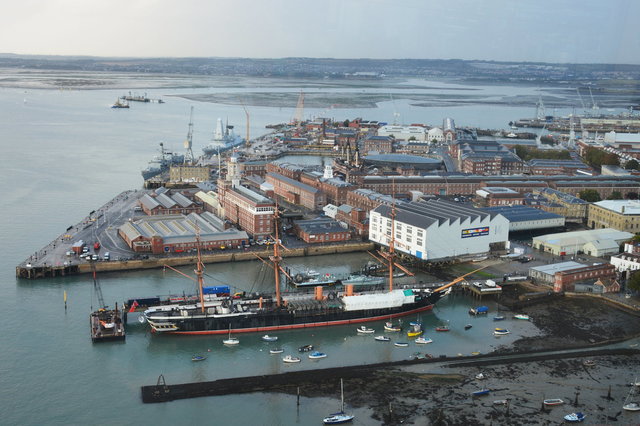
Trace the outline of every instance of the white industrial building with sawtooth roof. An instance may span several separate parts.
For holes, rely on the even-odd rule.
[[[509,222],[503,215],[490,213],[458,203],[440,200],[429,200],[424,202],[402,203],[396,206],[395,228],[395,248],[399,251],[404,252],[423,260],[440,260],[457,257],[484,255],[494,249],[503,249],[508,240]],[[391,239],[391,206],[381,205],[370,212],[369,233],[371,241],[388,246]]]

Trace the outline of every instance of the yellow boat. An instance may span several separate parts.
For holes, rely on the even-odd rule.
[[[410,329],[408,330],[407,335],[409,337],[413,337],[420,336],[423,332],[422,328],[420,324],[412,324]]]

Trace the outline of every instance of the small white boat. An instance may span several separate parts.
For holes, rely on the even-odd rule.
[[[380,335],[381,336],[376,336],[375,335],[374,340],[382,342],[389,342],[390,340],[390,338],[389,337]]]
[[[283,357],[283,362],[288,363],[297,363],[301,362],[301,359],[299,357],[295,357],[290,355],[285,355],[287,356]]]
[[[530,320],[530,319],[529,315],[523,314],[517,314],[513,316],[515,319],[526,320]]]
[[[266,342],[274,342],[278,340],[278,337],[276,336],[269,336],[268,334],[263,336],[262,337],[261,339]]]
[[[623,409],[627,411],[640,411],[640,406],[638,403],[632,402],[624,405],[623,404]]]
[[[237,345],[239,344],[239,340],[237,338],[231,337],[231,326],[229,326],[229,331],[228,338],[222,341],[224,345],[232,346]]]
[[[579,412],[575,412],[577,413],[572,413],[564,416],[565,421],[570,422],[582,422],[585,418],[586,417],[583,413]]]
[[[501,400],[495,400],[493,401],[493,405],[507,405],[508,403],[509,402],[505,399]]]
[[[415,341],[416,344],[428,344],[433,342],[432,339],[425,337],[421,337],[423,336],[416,338]]]
[[[376,331],[375,330],[371,328],[367,328],[366,326],[361,326],[357,328],[357,332],[361,334],[372,334]]]
[[[384,326],[384,330],[390,332],[399,332],[401,331],[401,327],[398,325],[393,325],[393,323],[391,322],[386,322]]]
[[[506,329],[500,328],[496,328],[494,331],[494,335],[496,336],[500,336],[510,334],[510,331]]]
[[[284,349],[280,348],[273,348],[275,349],[270,349],[269,352],[271,354],[279,354],[284,352]]]
[[[475,378],[479,380],[482,380],[486,378],[484,374],[482,373],[480,373],[476,375]]]
[[[314,351],[308,355],[309,359],[319,359],[326,358],[328,354],[317,351]]]
[[[394,346],[401,347],[407,347],[410,345],[406,342],[394,342]]]
[[[558,398],[553,398],[555,399],[545,399],[543,402],[545,406],[552,406],[561,405],[565,402],[563,400]]]
[[[596,364],[594,360],[585,360],[584,362],[583,360],[583,365],[587,367],[591,367],[596,365],[594,364]]]

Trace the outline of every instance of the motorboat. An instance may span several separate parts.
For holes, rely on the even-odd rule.
[[[530,319],[529,315],[523,314],[516,314],[515,316],[514,314],[514,319],[525,320],[530,320]]]
[[[278,337],[276,336],[269,336],[268,334],[263,336],[262,337],[261,339],[266,342],[274,342],[278,340]]]
[[[295,357],[290,355],[286,355],[288,356],[283,357],[283,362],[288,363],[297,363],[301,362],[301,359],[299,357]]]
[[[433,342],[432,339],[425,337],[421,337],[423,336],[416,338],[415,341],[416,344],[428,344]]]
[[[505,320],[505,316],[503,315],[497,315],[492,319],[495,321],[500,321]]]
[[[470,315],[474,315],[487,314],[489,310],[490,309],[486,306],[478,306],[480,307],[472,308],[468,311]]]
[[[407,332],[407,336],[410,337],[414,337],[419,336],[423,333],[422,326],[420,323],[413,323],[415,324],[411,324],[410,328]]]
[[[565,402],[563,400],[558,398],[553,398],[555,399],[546,399],[542,402],[546,406],[552,406],[561,405]]]
[[[565,421],[574,423],[577,422],[582,422],[585,418],[586,417],[583,413],[579,412],[575,412],[577,413],[572,413],[564,416]]]
[[[450,331],[450,328],[447,326],[439,326],[435,328],[435,331],[440,332],[446,332]]]
[[[207,360],[205,356],[195,355],[193,356],[192,356],[191,360],[195,362]]]
[[[273,348],[275,349],[270,349],[269,352],[271,354],[279,354],[284,352],[284,349],[280,348]]]
[[[480,373],[475,376],[475,378],[478,380],[482,380],[486,378],[486,376],[482,373]]]
[[[313,351],[308,355],[309,359],[319,359],[326,358],[328,354],[317,351]]]
[[[583,360],[583,365],[587,367],[590,367],[595,366],[595,361],[593,360],[585,360],[584,362]]]
[[[410,345],[406,342],[394,342],[394,346],[401,347],[406,347]]]
[[[495,400],[493,401],[493,405],[499,406],[500,405],[508,405],[508,400],[504,399],[500,400]]]
[[[393,323],[391,322],[386,322],[384,326],[384,330],[390,332],[399,332],[401,331],[401,327],[398,325],[393,325]]]
[[[472,325],[470,324],[466,324],[468,325],[465,325],[464,329],[467,330],[471,329],[472,327]]]
[[[490,390],[485,388],[484,389],[472,392],[471,395],[474,397],[484,396],[489,394],[490,392]]]
[[[380,335],[381,336],[376,336],[375,335],[374,340],[382,342],[389,342],[390,340],[390,338],[389,337]]]
[[[374,329],[366,327],[367,326],[361,326],[357,328],[357,333],[364,334],[372,334],[376,331]]]
[[[494,333],[495,336],[500,336],[510,334],[510,331],[506,329],[502,328],[495,328]]]
[[[305,345],[298,348],[298,352],[308,352],[313,350],[314,348],[314,346],[310,344],[309,345]]]

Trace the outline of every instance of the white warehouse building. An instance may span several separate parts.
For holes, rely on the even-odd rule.
[[[377,136],[392,136],[398,140],[409,140],[412,136],[416,141],[427,142],[427,132],[426,128],[419,126],[384,125],[380,127],[377,132]]]
[[[424,202],[402,203],[396,206],[395,228],[395,248],[423,260],[436,260],[462,256],[473,256],[487,253],[492,249],[503,249],[508,241],[509,221],[500,214],[492,214],[456,203],[440,200],[431,200]],[[379,244],[388,246],[391,238],[391,206],[381,205],[370,212],[369,233],[370,240]]]

